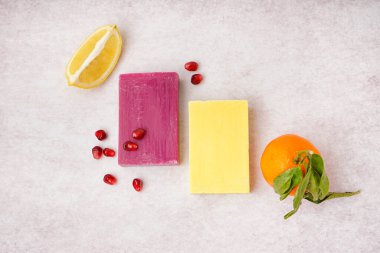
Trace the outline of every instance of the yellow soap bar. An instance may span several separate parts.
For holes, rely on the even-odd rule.
[[[250,189],[249,178],[249,140],[248,117],[248,102],[244,100],[222,100],[220,101],[193,101],[189,102],[189,134],[190,156],[190,189],[191,193],[213,193],[217,194],[232,193],[249,193]]]

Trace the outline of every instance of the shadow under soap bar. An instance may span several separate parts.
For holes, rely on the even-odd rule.
[[[162,72],[158,73],[148,73],[126,74],[120,75],[119,84],[119,140],[118,163],[122,166],[147,165],[174,165],[179,163],[178,150],[178,83],[179,81],[178,74],[173,72]],[[140,140],[136,140],[132,138],[132,132],[138,128],[142,128],[146,130],[144,138]],[[137,143],[138,147],[137,151],[127,151],[123,149],[123,144],[127,141],[131,141]]]
[[[250,189],[249,178],[249,140],[248,117],[248,102],[243,100],[221,100],[219,101],[195,101],[189,102],[189,132],[190,154],[190,189],[191,193],[217,193],[221,194],[228,193],[249,193]]]

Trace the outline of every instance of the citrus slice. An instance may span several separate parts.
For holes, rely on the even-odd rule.
[[[118,60],[121,53],[122,43],[121,37],[116,25],[107,25],[98,29],[85,40],[71,59],[66,68],[66,77],[68,81],[68,85],[86,89],[93,88],[98,86],[103,83],[113,70]]]

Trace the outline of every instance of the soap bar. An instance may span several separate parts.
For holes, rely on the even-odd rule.
[[[119,142],[118,163],[122,166],[153,165],[174,165],[179,163],[178,150],[178,83],[179,81],[178,74],[173,72],[166,72],[162,73],[147,73],[125,74],[120,75],[119,82]],[[142,140],[133,140],[132,132],[139,128],[145,129],[146,133]],[[123,144],[128,141],[132,141],[138,145],[137,151],[127,151],[123,149]]]
[[[223,100],[221,101],[193,101],[189,102],[189,132],[190,154],[190,189],[191,193],[213,193],[217,194],[234,193],[249,193],[250,189],[249,176],[249,140],[248,117],[248,102],[243,100]]]

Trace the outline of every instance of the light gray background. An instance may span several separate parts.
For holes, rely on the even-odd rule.
[[[379,148],[380,138],[380,1],[200,1],[192,3],[188,1],[0,1],[0,7],[0,214],[0,252],[380,252]],[[116,148],[118,125],[118,75],[123,72],[176,71],[181,76],[180,109],[180,166],[124,168],[117,166],[117,158],[97,160],[92,159],[91,148],[99,143],[94,136],[94,131],[100,128],[106,129],[110,137],[101,145]],[[187,101],[199,99],[248,99],[250,104],[250,134],[252,193],[245,195],[189,195]],[[261,176],[259,161],[263,149],[270,140],[284,133],[296,133],[310,139],[321,151],[325,159],[332,190],[341,191],[362,189],[362,194],[353,198],[333,200],[317,206],[306,201],[295,216],[285,222],[282,217],[292,206],[291,198],[281,202]],[[98,27],[106,24],[117,24],[123,36],[125,45],[121,58],[114,72],[102,87],[91,90],[82,90],[67,86],[64,74],[66,64],[81,42]],[[189,81],[191,74],[183,70],[183,63],[196,59],[205,78],[200,86],[192,86]],[[113,187],[102,183],[104,173],[115,173],[120,183]],[[136,193],[130,184],[134,177],[141,177],[145,183],[144,192]]]

